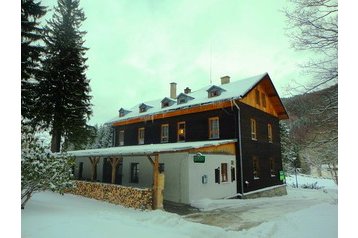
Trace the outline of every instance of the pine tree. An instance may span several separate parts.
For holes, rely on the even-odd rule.
[[[43,35],[43,29],[39,25],[38,20],[46,14],[46,8],[42,6],[40,2],[35,3],[34,0],[22,0],[21,3],[21,113],[23,118],[32,119],[32,103],[35,97],[36,83],[41,71],[41,61],[40,56],[44,50],[44,46],[39,44]]]
[[[72,169],[75,165],[74,159],[62,154],[54,155],[49,150],[44,148],[35,134],[33,129],[28,125],[24,125],[21,129],[21,180],[21,207],[23,208],[34,192],[49,190],[63,194],[66,189],[73,187],[74,183],[71,179],[73,178]]]
[[[71,142],[88,135],[88,130],[87,121],[92,113],[90,101],[91,97],[89,94],[90,90],[89,81],[86,76],[86,68],[87,70],[85,52],[89,49],[83,46],[84,42],[83,38],[86,32],[80,30],[82,22],[86,19],[83,11],[79,6],[79,0],[58,0],[58,5],[52,18],[48,23],[44,40],[46,47],[46,58],[44,61],[44,76],[39,84],[39,88],[40,94],[36,101],[36,121],[41,122],[46,128],[50,128],[52,137],[51,144],[51,149],[54,153],[60,151],[61,145],[61,139]]]

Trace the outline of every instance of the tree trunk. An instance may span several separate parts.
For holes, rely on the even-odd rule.
[[[55,128],[52,129],[51,147],[51,151],[54,152],[60,152],[61,142],[61,131],[59,129]]]

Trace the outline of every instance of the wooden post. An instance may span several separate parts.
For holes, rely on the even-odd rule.
[[[158,184],[159,166],[159,156],[157,153],[155,156],[153,167],[153,210],[158,209]]]
[[[109,158],[110,163],[112,167],[112,172],[111,183],[114,184],[115,184],[116,175],[117,169],[117,167],[119,163],[121,158]]]
[[[91,161],[92,169],[92,181],[95,181],[97,178],[97,165],[100,159],[100,157],[89,157],[90,161]]]
[[[159,171],[159,154],[155,154],[154,157],[155,155],[154,162],[152,159],[149,155],[147,156],[149,160],[153,167],[153,184],[152,203],[152,209],[154,210],[159,209],[163,209],[163,199],[164,179],[164,174],[160,174]]]

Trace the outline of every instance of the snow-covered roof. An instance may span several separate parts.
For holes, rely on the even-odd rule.
[[[198,90],[185,94],[190,97],[194,99],[189,100],[185,103],[177,104],[179,103],[175,102],[171,105],[167,107],[162,108],[162,102],[163,98],[147,102],[143,102],[147,105],[152,107],[148,108],[146,112],[139,113],[138,108],[142,103],[140,103],[129,109],[129,113],[122,117],[118,117],[118,116],[107,122],[107,124],[123,121],[133,118],[153,115],[190,107],[201,105],[209,104],[221,101],[225,101],[233,99],[237,99],[243,97],[264,78],[268,73],[262,74],[236,81],[225,84],[218,86],[224,91],[218,96],[208,98],[208,92],[207,90],[213,87],[213,85],[209,85]]]
[[[100,156],[104,157],[107,156],[121,156],[148,155],[152,155],[158,153],[166,153],[184,151],[206,147],[210,147],[215,146],[232,143],[236,142],[235,138],[230,140],[205,141],[189,142],[170,143],[139,145],[114,147],[98,149],[93,149],[72,151],[68,151],[67,154],[73,156],[79,157]]]

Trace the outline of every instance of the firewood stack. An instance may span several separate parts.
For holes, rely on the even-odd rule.
[[[128,187],[112,184],[108,184],[92,182],[80,181],[75,181],[75,188],[71,189],[65,192],[69,193],[108,202],[115,204],[121,205],[125,207],[129,207],[137,209],[152,209],[152,189],[143,189]]]

